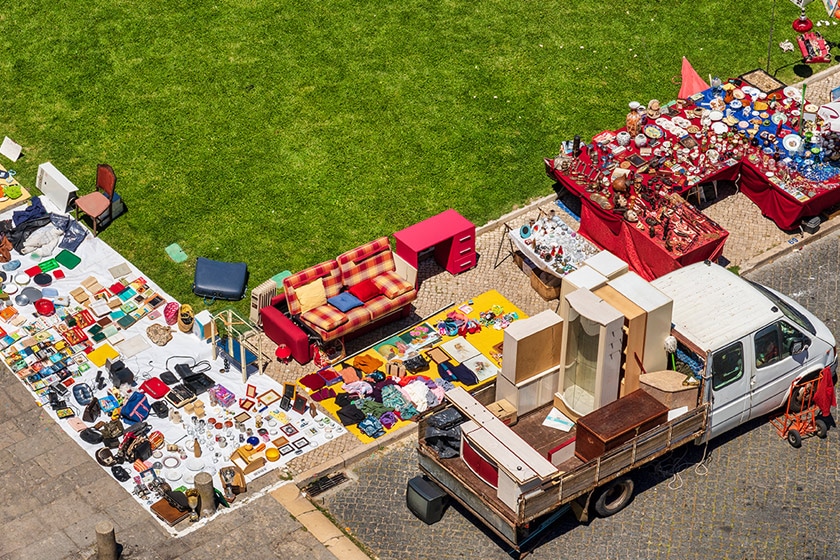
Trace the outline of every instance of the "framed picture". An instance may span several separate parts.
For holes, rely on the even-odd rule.
[[[239,401],[239,405],[243,410],[247,411],[251,410],[254,406],[254,401],[247,399],[240,399]]]
[[[282,398],[274,389],[271,389],[258,396],[258,400],[264,404],[264,405],[269,406]]]
[[[282,426],[281,426],[280,430],[285,434],[288,436],[292,436],[298,433],[297,429],[294,425],[290,424],[286,424]]]
[[[292,442],[292,446],[293,444],[296,449],[301,449],[306,446],[309,445],[309,441],[304,437],[302,437]]]
[[[288,397],[284,396],[281,399],[281,400],[279,405],[282,410],[287,411],[291,409],[291,401]]]
[[[295,448],[291,445],[290,444],[286,444],[279,448],[278,448],[281,455],[286,455],[291,453],[295,451]]]
[[[305,396],[297,395],[294,400],[292,408],[296,413],[303,414],[307,409],[307,400]]]
[[[289,443],[287,438],[282,436],[275,439],[271,442],[274,446],[278,448],[278,449],[288,444]]]
[[[256,388],[253,384],[248,384],[246,387],[246,395],[249,399],[253,399],[255,398],[257,394]]]
[[[296,385],[293,383],[283,383],[283,397],[287,398],[292,402],[296,396]]]
[[[233,417],[236,422],[244,423],[252,417],[247,412],[243,412]]]

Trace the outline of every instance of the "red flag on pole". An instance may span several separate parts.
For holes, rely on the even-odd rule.
[[[686,99],[694,94],[708,89],[710,85],[706,83],[694,69],[686,57],[682,57],[681,82],[681,86],[678,97],[681,99]]]

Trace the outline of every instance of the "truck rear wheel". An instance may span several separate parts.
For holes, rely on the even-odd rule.
[[[634,486],[632,479],[628,478],[619,478],[609,483],[602,488],[594,505],[595,510],[600,517],[608,517],[617,513],[623,509],[632,501]]]
[[[802,386],[805,382],[813,380],[817,377],[818,371],[805,376],[791,387],[789,408],[790,412],[795,413],[801,412],[805,408],[813,396],[809,394],[814,385],[808,386]]]

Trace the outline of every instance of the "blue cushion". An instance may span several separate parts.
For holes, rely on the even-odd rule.
[[[343,292],[335,296],[327,299],[328,303],[341,311],[345,313],[350,310],[357,307],[363,306],[363,302],[351,293],[347,292]]]

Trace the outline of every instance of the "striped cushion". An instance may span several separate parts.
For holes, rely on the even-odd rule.
[[[389,298],[393,299],[401,295],[412,291],[414,287],[403,279],[395,272],[389,271],[376,276],[373,280],[374,284],[380,289],[381,293]]]
[[[338,256],[336,260],[340,269],[344,285],[351,287],[365,280],[374,278],[382,273],[395,270],[393,258],[387,237],[382,237]]]
[[[283,283],[288,305],[289,311],[292,315],[298,315],[302,313],[300,302],[295,292],[296,288],[306,285],[318,278],[323,278],[324,289],[326,298],[333,297],[339,293],[342,287],[341,272],[336,261],[333,260],[324,262],[296,273],[284,279]]]
[[[416,291],[412,290],[392,299],[382,295],[366,303],[365,306],[374,320],[398,310],[408,304],[416,298]]]
[[[301,315],[301,320],[318,328],[325,331],[331,331],[348,321],[348,317],[343,313],[331,305],[325,304],[306,312]]]

